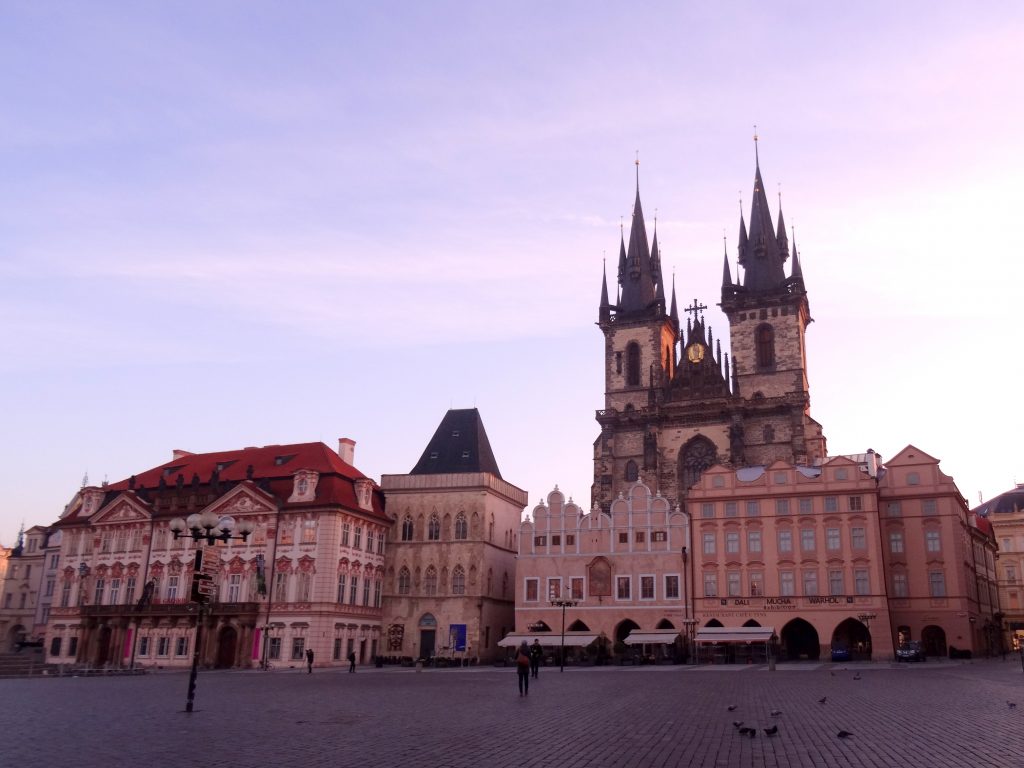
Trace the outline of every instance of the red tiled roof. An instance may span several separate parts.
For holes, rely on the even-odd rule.
[[[225,486],[224,491],[247,480],[251,466],[251,480],[276,498],[287,508],[296,508],[337,505],[353,510],[360,510],[353,481],[368,478],[356,468],[345,462],[325,444],[318,442],[286,445],[275,445],[209,453],[185,455],[134,475],[134,490],[137,494],[144,488],[149,496],[175,493],[176,480],[180,474],[186,489],[191,486],[193,476],[198,475],[201,486],[208,490],[214,470],[219,468],[218,481]],[[315,501],[286,503],[293,490],[293,475],[300,470],[312,470],[319,474]],[[104,486],[104,506],[121,492],[131,493],[129,478]],[[385,520],[383,495],[376,483],[373,482],[372,509],[363,512]],[[75,522],[79,516],[77,510],[62,519],[61,523]],[[160,490],[161,477],[166,487]]]
[[[136,487],[155,488],[167,469],[172,469],[165,477],[166,484],[173,487],[178,473],[182,475],[186,484],[190,482],[193,474],[198,474],[203,483],[208,482],[213,471],[220,465],[219,479],[223,482],[240,481],[247,478],[247,466],[252,465],[254,479],[291,477],[298,469],[309,469],[322,473],[335,473],[352,480],[366,477],[360,471],[345,462],[322,442],[255,447],[226,451],[186,455],[135,475]],[[107,485],[108,490],[128,490],[128,479]]]

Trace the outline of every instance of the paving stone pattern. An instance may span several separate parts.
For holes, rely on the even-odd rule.
[[[542,669],[527,698],[518,696],[514,668],[360,670],[356,675],[330,670],[200,672],[194,714],[184,714],[187,673],[159,673],[136,677],[0,680],[0,733],[4,733],[3,764],[17,767],[162,766],[322,766],[364,768],[543,768],[708,766],[716,768],[808,766],[1021,768],[1024,764],[1024,674],[1019,663],[995,661],[965,663],[810,665],[781,666],[774,674],[763,667],[655,667]],[[732,721],[759,728],[753,739],[739,735]],[[770,738],[761,729],[775,724],[780,731]],[[837,738],[840,729],[852,732],[850,739]]]

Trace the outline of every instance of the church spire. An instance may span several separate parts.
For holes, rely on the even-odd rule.
[[[671,304],[670,309],[670,317],[675,327],[677,335],[681,327],[680,326],[677,305],[675,285],[675,275],[673,271],[672,282]]]
[[[603,259],[603,269],[601,294],[599,310],[599,320],[603,322],[610,319],[610,306],[608,294],[606,268],[606,261]]]
[[[731,288],[733,284],[729,264],[726,241],[725,235],[723,233],[723,276],[722,289]],[[741,216],[741,225],[742,223],[742,214]]]
[[[783,214],[781,199],[781,188],[778,194],[779,205],[779,209],[776,238],[779,250],[780,258],[784,264],[789,255],[789,248]]]
[[[795,237],[795,226],[793,230],[792,259],[792,267],[791,282],[798,283],[802,288],[803,284],[803,280],[802,269],[798,255]]]
[[[639,162],[637,159],[637,181],[636,192],[629,243],[625,251],[625,267],[620,276],[622,291],[617,311],[626,314],[638,314],[647,312],[653,308],[658,312],[657,301],[661,297],[660,313],[664,312],[664,293],[658,296],[657,286],[659,270],[652,256],[647,237],[639,190],[638,173]]]
[[[781,288],[786,280],[782,267],[784,260],[772,221],[759,165],[759,157],[757,153],[757,136],[755,132],[755,174],[750,216],[749,234],[744,238],[742,211],[741,215],[741,248],[746,238],[746,246],[740,254],[740,263],[744,268],[743,287],[750,291],[766,292]]]

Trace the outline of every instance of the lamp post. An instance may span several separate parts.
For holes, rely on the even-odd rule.
[[[687,651],[691,660],[694,656],[694,650],[691,639],[692,622],[696,621],[690,618],[690,613],[688,587],[688,551],[686,546],[682,546],[681,551],[683,579],[684,619],[683,621],[687,640]],[[694,660],[689,663],[695,663]]]
[[[238,535],[232,533],[236,525],[234,519],[229,516],[219,518],[214,512],[208,510],[200,514],[192,514],[187,519],[175,518],[170,521],[169,526],[175,540],[187,535],[197,542],[205,540],[210,547],[218,541],[226,542],[233,539],[245,541],[254,529],[254,524],[248,520],[241,521],[238,525]],[[204,616],[204,607],[209,600],[209,586],[213,577],[202,572],[202,550],[197,550],[194,563],[192,601],[198,604],[192,663],[189,681],[185,713],[194,712],[194,702]]]
[[[560,671],[564,673],[564,654],[565,622],[566,607],[575,607],[579,602],[570,598],[565,598],[563,593],[563,597],[554,599],[549,602],[552,607],[560,607],[562,611],[561,638],[560,651]]]

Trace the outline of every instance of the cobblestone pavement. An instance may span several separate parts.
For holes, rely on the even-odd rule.
[[[1019,661],[933,662],[922,664],[783,664],[774,674],[763,667],[654,667],[542,669],[527,698],[518,697],[513,668],[359,670],[355,675],[335,670],[200,672],[194,714],[184,714],[187,673],[159,673],[136,677],[0,680],[0,762],[13,767],[166,766],[329,766],[427,768],[540,768],[707,766],[711,767],[834,766],[881,767],[1024,766],[1024,676]],[[759,728],[754,739],[739,735],[732,721]],[[777,724],[778,734],[769,738],[761,729]],[[844,740],[836,736],[841,729],[854,734]]]

